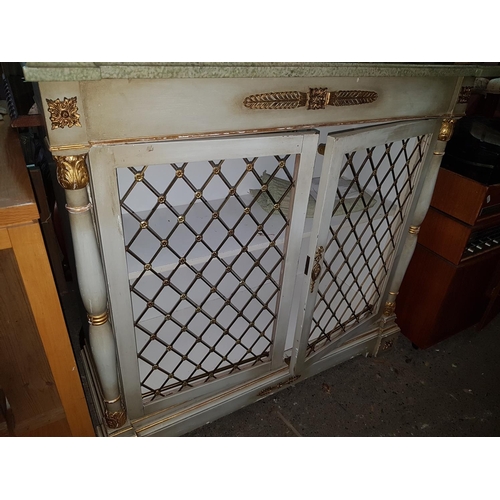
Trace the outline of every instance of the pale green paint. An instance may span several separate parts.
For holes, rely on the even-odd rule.
[[[461,76],[484,77],[500,76],[500,66],[415,64],[361,63],[301,63],[297,62],[279,63],[226,63],[222,62],[212,63],[89,63],[59,63],[38,62],[24,64],[24,74],[27,81],[72,81],[114,79],[157,79],[180,78],[268,78],[291,77],[395,77],[444,76],[457,77]]]

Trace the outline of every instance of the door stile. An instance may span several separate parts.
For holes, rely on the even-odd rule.
[[[298,375],[303,368],[307,347],[309,333],[316,294],[318,278],[313,282],[311,278],[315,264],[315,256],[319,253],[326,243],[327,233],[330,221],[334,206],[336,193],[343,159],[341,155],[334,155],[338,138],[329,136],[327,139],[323,162],[317,199],[315,215],[311,232],[308,254],[309,269],[305,270],[306,279],[302,287],[301,302],[304,306],[299,311],[290,365],[291,372]],[[322,261],[320,254],[318,264]]]
[[[300,257],[301,243],[304,227],[317,148],[320,133],[316,132],[304,136],[302,150],[295,169],[294,177],[295,187],[290,203],[292,210],[290,219],[291,223],[284,245],[286,252],[286,260],[282,271],[283,277],[279,301],[279,310],[291,311],[294,289],[296,282],[296,272]],[[274,332],[283,332],[275,337],[271,353],[272,370],[279,369],[283,364],[283,359],[289,320],[289,314],[279,314]]]

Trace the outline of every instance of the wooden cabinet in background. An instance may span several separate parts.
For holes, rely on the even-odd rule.
[[[397,303],[397,321],[403,334],[420,348],[427,348],[474,324],[481,328],[500,311],[498,296],[500,287],[500,185],[485,185],[441,167],[429,211],[421,227],[417,247],[402,284]]]
[[[94,433],[51,270],[38,221],[39,215],[17,134],[9,125],[8,120],[0,123],[0,364],[0,436],[93,436]]]

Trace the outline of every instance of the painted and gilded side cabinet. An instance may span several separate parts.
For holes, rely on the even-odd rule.
[[[40,108],[44,113],[50,148],[57,164],[57,177],[66,194],[81,295],[88,314],[90,344],[83,354],[101,424],[97,433],[108,436],[179,435],[357,355],[376,355],[392,346],[399,331],[394,313],[398,290],[416,244],[419,228],[428,208],[441,158],[456,121],[463,115],[475,76],[495,76],[498,68],[463,66],[385,66],[317,64],[287,66],[267,64],[229,65],[58,65],[28,63],[24,68],[26,79],[38,82]]]

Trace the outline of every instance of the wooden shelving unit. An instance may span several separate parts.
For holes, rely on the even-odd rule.
[[[0,123],[0,240],[0,339],[0,387],[5,399],[1,402],[6,414],[5,421],[9,436],[93,436],[94,433],[56,289],[46,250],[39,226],[39,214],[17,133],[7,120]],[[11,405],[8,412],[6,401]]]

